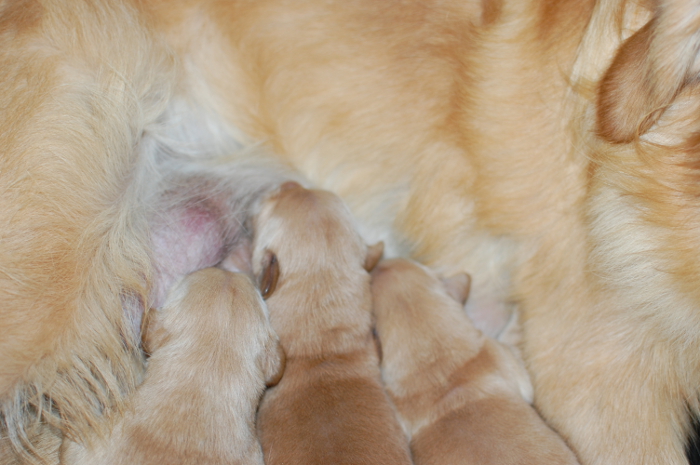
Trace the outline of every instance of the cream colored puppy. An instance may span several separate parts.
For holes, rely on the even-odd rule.
[[[208,268],[191,274],[173,288],[164,307],[152,317],[145,334],[144,346],[151,353],[145,378],[132,400],[128,411],[105,442],[96,441],[87,448],[65,441],[62,452],[61,463],[93,465],[101,464],[124,465],[224,464],[263,465],[261,449],[255,434],[255,413],[266,382],[271,383],[277,380],[283,368],[283,355],[279,349],[277,339],[268,322],[264,303],[249,277],[242,273],[234,273],[214,268]]]
[[[467,300],[469,280],[453,279],[443,283],[428,269],[408,260],[396,259],[381,262],[372,273],[372,287],[377,333],[383,349],[382,370],[387,390],[397,409],[405,430],[410,433],[413,458],[415,465],[464,465],[469,464],[490,465],[534,465],[577,464],[577,460],[561,438],[545,424],[530,404],[532,392],[529,377],[522,364],[509,348],[483,335],[472,323],[455,297]]]
[[[259,410],[258,427],[267,465],[410,464],[408,441],[401,429],[381,384],[378,353],[372,334],[370,280],[368,272],[380,257],[383,246],[367,247],[356,231],[349,211],[339,197],[329,192],[308,190],[295,183],[287,183],[264,203],[255,223],[253,266],[260,276],[262,291],[276,289],[268,301],[271,322],[287,355],[285,374],[280,383],[265,394]]]

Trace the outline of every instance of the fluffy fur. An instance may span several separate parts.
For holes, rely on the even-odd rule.
[[[263,465],[262,453],[255,431],[256,410],[267,380],[280,379],[284,359],[276,336],[267,319],[265,305],[248,275],[212,268],[207,268],[190,275],[173,288],[163,308],[150,318],[145,336],[147,350],[151,353],[145,378],[130,401],[128,410],[111,431],[106,441],[96,440],[84,447],[67,440],[62,443],[61,463],[93,465],[102,464],[220,464]]]
[[[382,374],[388,394],[396,407],[404,428],[411,436],[411,449],[414,465],[438,464],[451,465],[473,464],[572,465],[579,463],[561,438],[545,424],[531,405],[532,386],[524,366],[511,349],[488,337],[474,327],[457,300],[450,296],[444,283],[426,268],[408,260],[396,259],[381,262],[372,272],[372,295],[377,334],[382,346]]]
[[[103,418],[122,407],[141,373],[136,320],[160,284],[148,218],[162,208],[146,200],[164,166],[193,166],[214,160],[234,173],[230,156],[256,143],[349,202],[367,242],[384,240],[389,255],[409,255],[447,274],[469,270],[475,281],[467,310],[495,332],[515,309],[523,322],[522,351],[534,383],[536,406],[550,425],[563,435],[584,464],[682,464],[692,414],[698,414],[700,331],[698,188],[698,61],[700,10],[694,0],[407,0],[332,2],[317,0],[132,0],[21,0],[0,2],[0,331],[0,456],[11,446],[27,461],[45,456],[44,428],[76,439],[104,429]]]
[[[254,268],[261,277],[263,290],[276,285],[276,290],[268,300],[271,322],[287,355],[285,375],[277,386],[267,391],[261,403],[258,415],[258,428],[266,464],[355,464],[362,463],[411,465],[408,442],[396,419],[381,384],[377,350],[372,336],[369,273],[364,269],[373,267],[381,253],[381,248],[368,248],[355,230],[349,211],[339,198],[330,192],[308,190],[295,183],[289,183],[263,203],[260,215],[255,219]]]

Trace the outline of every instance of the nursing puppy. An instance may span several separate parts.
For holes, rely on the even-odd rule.
[[[523,365],[510,349],[476,329],[465,314],[461,304],[452,295],[462,295],[466,301],[468,281],[453,280],[447,283],[442,282],[426,268],[404,259],[382,261],[372,272],[372,291],[377,333],[382,347],[382,374],[387,391],[397,409],[404,428],[411,436],[410,446],[415,465],[551,465],[578,464],[577,460],[561,438],[545,424],[531,405],[532,389],[528,375]]]
[[[258,415],[258,428],[266,464],[411,464],[407,440],[398,423],[380,381],[379,360],[371,329],[371,301],[368,269],[372,268],[381,255],[382,246],[367,247],[355,230],[349,211],[337,196],[329,192],[305,189],[295,183],[288,183],[264,203],[255,223],[254,268],[261,277],[261,289],[276,291],[267,301],[270,311],[270,320],[287,355],[285,374],[280,383],[265,394]]]
[[[84,447],[65,439],[62,449],[61,463],[80,465],[110,464],[115,465],[220,464],[263,465],[262,453],[255,431],[255,414],[266,383],[274,383],[281,375],[284,360],[276,337],[267,320],[265,305],[248,275],[214,268],[207,268],[189,275],[172,289],[163,309],[151,310],[144,340],[145,349],[151,354],[144,380],[129,403],[129,408],[106,439],[94,438]]]

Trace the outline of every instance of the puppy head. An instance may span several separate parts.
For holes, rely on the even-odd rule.
[[[172,287],[163,306],[159,309],[150,309],[144,316],[142,323],[142,343],[144,351],[148,354],[156,352],[174,338],[181,340],[190,340],[207,331],[218,327],[229,326],[236,296],[240,291],[245,293],[246,281],[238,278],[237,274],[214,268],[206,268],[187,275]],[[215,331],[211,336],[212,341],[219,330]]]
[[[332,269],[343,270],[372,269],[381,257],[383,250],[383,243],[368,247],[361,238],[355,226],[355,222],[348,208],[338,196],[328,191],[307,189],[295,182],[288,182],[283,184],[262,202],[259,213],[253,221],[255,240],[253,255],[253,266],[254,272],[266,286],[273,290],[278,284],[279,277],[285,273],[314,269],[328,271]]]
[[[269,322],[267,308],[255,285],[247,274],[230,272],[210,267],[191,274],[174,286],[161,310],[151,310],[144,321],[143,342],[144,351],[152,355],[156,363],[181,364],[191,363],[194,369],[200,369],[203,352],[210,354],[203,358],[212,365],[205,369],[212,370],[230,371],[232,364],[240,364],[239,373],[245,372],[244,365],[255,371],[252,365],[257,365],[261,376],[269,386],[278,382],[284,370],[285,356],[278,339]]]
[[[401,312],[397,305],[391,303],[406,300],[407,296],[419,295],[423,297],[429,297],[446,302],[447,297],[462,306],[466,303],[470,292],[471,278],[468,273],[459,273],[447,278],[439,277],[431,270],[415,262],[404,259],[392,259],[380,261],[372,271],[372,290],[374,298],[382,304],[378,306],[380,312]]]
[[[390,259],[379,262],[372,272],[372,292],[375,305],[375,311],[379,320],[397,317],[408,312],[410,298],[419,297],[419,301],[430,299],[438,300],[454,308],[456,303],[463,306],[469,294],[471,280],[469,275],[465,273],[460,273],[448,278],[440,278],[431,270],[415,262],[405,259]]]
[[[483,337],[473,326],[463,311],[463,303],[469,292],[469,277],[463,273],[443,282],[430,270],[414,262],[402,259],[380,261],[372,273],[372,293],[377,335],[381,344],[383,357],[382,366],[387,380],[399,380],[420,372],[421,367],[434,365],[444,359],[446,369],[451,368],[450,353],[461,350],[467,356],[477,349]]]
[[[275,254],[268,249],[264,251],[260,266],[259,280],[259,288],[263,298],[267,299],[276,289],[280,274],[280,269],[279,262]],[[384,244],[381,242],[367,247],[367,253],[364,266],[366,271],[371,272],[379,261],[383,253]],[[460,285],[452,284],[446,280],[446,286],[452,288]],[[457,289],[453,292],[459,292]],[[466,296],[463,298],[466,300]]]

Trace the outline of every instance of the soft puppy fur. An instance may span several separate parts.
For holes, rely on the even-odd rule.
[[[524,366],[511,349],[478,331],[465,314],[461,304],[449,294],[446,284],[427,268],[404,259],[382,261],[372,272],[372,292],[377,334],[382,347],[382,374],[387,391],[397,410],[405,430],[412,436],[410,444],[414,465],[438,464],[447,465],[470,464],[573,465],[579,463],[561,438],[545,424],[530,404],[532,392],[529,377]],[[448,284],[453,287],[457,284],[453,281]]]
[[[258,428],[266,464],[411,464],[407,440],[398,423],[381,385],[377,349],[372,336],[369,279],[368,269],[372,268],[381,255],[382,246],[367,247],[355,230],[350,213],[340,198],[329,192],[305,189],[296,183],[287,183],[264,203],[254,223],[255,236],[253,260],[254,268],[261,277],[261,290],[276,288],[268,300],[271,322],[287,355],[285,374],[280,383],[265,394],[258,415]]]
[[[280,378],[284,365],[284,357],[275,334],[268,321],[264,302],[249,276],[214,268],[207,268],[189,275],[172,289],[163,308],[151,311],[144,336],[144,346],[150,354],[145,379],[129,402],[129,407],[123,417],[118,420],[107,439],[95,438],[85,446],[66,440],[62,445],[61,463],[93,465],[100,464],[184,464],[219,464],[263,465],[262,453],[255,431],[255,414],[266,383],[271,384]]]
[[[230,244],[224,242],[217,253],[187,246],[186,234],[217,231],[185,222],[184,235],[158,247],[151,218],[167,212],[167,206],[151,201],[162,171],[179,173],[211,163],[219,175],[235,177],[235,161],[244,148],[259,147],[348,202],[367,241],[384,240],[389,256],[409,256],[444,273],[471,272],[475,286],[466,308],[493,336],[516,310],[522,323],[522,352],[532,378],[538,412],[566,439],[584,464],[683,464],[692,417],[700,412],[700,196],[698,192],[700,113],[699,73],[700,15],[696,0],[294,0],[20,0],[0,2],[0,397],[0,454],[31,462],[45,458],[57,436],[78,439],[107,432],[105,418],[123,409],[143,372],[137,322],[145,308],[168,290],[157,270],[169,270],[162,249],[203,253],[182,270],[215,265]],[[207,204],[188,211],[215,227],[227,212],[203,190],[209,181],[200,178],[184,196]]]

